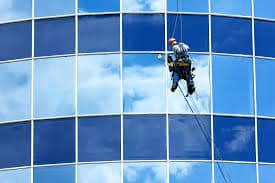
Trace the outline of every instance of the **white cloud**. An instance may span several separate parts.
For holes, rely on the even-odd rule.
[[[191,96],[187,97],[188,100],[193,110],[197,113],[209,113],[210,111],[210,93],[209,66],[209,56],[192,56],[191,54],[191,58],[193,61],[193,65],[196,67],[195,74],[194,82],[196,87],[196,92]],[[171,79],[168,83],[169,90],[168,96],[169,108],[169,112],[182,112],[191,113],[191,111],[188,106],[184,98],[181,93],[179,87],[174,93],[169,91],[172,83]],[[186,88],[186,81],[182,80],[181,79],[180,85],[185,94],[186,94],[187,89]],[[170,72],[169,74],[168,78],[169,76],[170,78]]]
[[[234,152],[240,152],[244,149],[246,148],[247,144],[253,137],[254,131],[254,127],[246,126],[237,126],[232,129],[234,132],[235,130],[234,137],[232,140],[232,141],[226,143],[226,146],[229,151]]]
[[[28,183],[32,180],[30,180],[31,177],[30,172],[31,174],[30,169],[20,169],[16,170],[12,170],[4,171],[0,171],[0,177],[1,183]]]
[[[165,103],[166,99],[165,95],[164,66],[148,66],[144,67],[140,66],[132,66],[130,67],[125,67],[124,74],[124,83],[123,81],[124,91],[125,103],[127,107],[125,111],[136,112],[165,112]]]
[[[171,175],[175,176],[177,180],[178,179],[183,179],[183,178],[188,176],[191,172],[192,171],[192,167],[195,163],[179,162],[175,162],[170,164],[170,171]]]
[[[90,56],[83,56],[79,57],[79,65],[78,72],[79,70],[78,86],[79,94],[78,92],[79,102],[79,111],[81,114],[86,113],[113,113],[120,112],[120,64],[120,59],[119,55],[94,55]]]
[[[166,181],[166,167],[165,163],[130,163],[124,165],[124,174],[127,182],[136,182],[139,180],[144,183],[165,183]]]
[[[23,62],[18,62],[1,64],[0,67],[0,120],[13,120],[30,118],[31,106],[30,107],[31,101],[31,62],[25,61]]]
[[[126,11],[164,11],[165,0],[123,0],[123,10]]]
[[[31,0],[27,1],[15,0],[0,0],[0,21],[5,21],[14,19],[18,19],[31,18],[31,12],[32,14],[31,7]]]
[[[78,182],[81,183],[120,183],[120,164],[92,164],[90,165],[80,165],[78,168]]]
[[[74,57],[61,57],[59,58],[53,58],[47,59],[35,60],[34,69],[34,111],[36,117],[49,116],[71,115],[74,114],[74,87],[75,85]]]

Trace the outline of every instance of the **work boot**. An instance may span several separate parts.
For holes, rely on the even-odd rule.
[[[171,89],[171,90],[173,93],[176,89],[178,85],[177,83],[173,83]]]
[[[188,88],[188,92],[191,96],[195,90],[195,87],[192,85],[191,84]]]

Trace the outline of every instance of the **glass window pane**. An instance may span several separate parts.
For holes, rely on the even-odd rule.
[[[35,4],[34,2],[35,8],[34,6],[35,11],[35,15],[36,17],[51,16],[63,15],[70,14],[74,14],[75,12],[75,0],[39,0],[35,0]]]
[[[191,116],[175,115],[169,115],[169,139],[170,159],[182,159],[187,160],[191,159],[202,160],[211,160],[211,135],[210,120],[210,116],[197,116],[189,115]]]
[[[123,11],[137,12],[144,11],[164,11],[165,7],[165,0],[131,0],[122,0],[122,7]]]
[[[34,183],[62,183],[60,182],[69,183],[75,183],[75,166],[51,166],[49,167],[44,167],[34,168]]]
[[[275,57],[274,47],[275,38],[274,33],[275,35],[275,22],[264,21],[260,20],[255,20],[255,54],[258,56]]]
[[[15,170],[10,170],[4,171],[0,171],[0,180],[4,181],[4,183],[30,183],[31,181],[31,169],[19,169]]]
[[[122,30],[123,38],[123,50],[126,51],[160,51],[164,50],[164,33],[165,29],[164,20],[164,15],[162,14],[124,14],[123,17],[123,26]]]
[[[78,131],[79,135],[78,140],[78,146],[79,150],[78,151],[79,161],[83,162],[94,161],[105,161],[120,160],[121,158],[120,149],[121,151],[121,131],[120,133],[121,126],[120,122],[121,120],[120,116],[108,116],[104,117],[87,117],[79,118],[78,123]]]
[[[241,0],[243,1],[227,0],[222,1],[220,0],[211,0],[211,9],[212,13],[228,14],[237,15],[250,16],[251,14],[251,0]]]
[[[119,113],[120,113],[120,56],[113,54],[111,55],[102,55],[80,56],[78,58],[78,113],[81,114]]]
[[[124,131],[123,129],[124,137],[124,160],[157,160],[166,159],[166,120],[165,115],[124,115]]]
[[[245,161],[255,161],[255,135],[254,122],[254,118],[228,117],[222,117],[214,116],[214,132],[215,154],[215,159],[220,160]]]
[[[4,24],[0,25],[0,61],[5,60],[10,60],[15,59],[26,58],[31,57],[32,53],[32,22],[30,21],[26,21],[24,22],[12,23],[8,24]]]
[[[215,165],[215,182],[219,183],[221,182],[225,182],[226,179],[227,182],[238,183],[245,183],[243,182],[250,183],[256,183],[256,168],[255,164],[247,164],[227,163],[219,163],[219,166],[216,162]],[[221,167],[222,171],[218,168]],[[224,179],[225,176],[225,180]]]
[[[275,77],[274,71],[275,67],[275,62],[274,60],[260,59],[256,59],[256,69],[257,89],[257,104],[258,114],[262,116],[275,116],[275,97],[273,94],[275,91],[275,87],[271,83],[273,82],[273,78]]]
[[[212,16],[211,23],[212,21],[212,51],[215,52],[225,53],[240,54],[252,55],[252,30],[251,19],[233,18],[226,17]]]
[[[25,1],[19,0],[1,0],[0,11],[0,21],[7,21],[11,20],[22,19],[31,18],[32,16],[32,0],[23,0]]]
[[[164,163],[125,163],[124,166],[124,183],[166,183],[167,177],[166,168],[166,164]]]
[[[256,79],[257,99],[257,111],[258,115],[265,116],[275,116],[275,94],[274,96],[275,90],[275,85],[273,84],[275,76],[274,69],[275,71],[275,60],[260,59],[256,59]]]
[[[34,126],[34,164],[38,165],[43,164],[71,163],[75,161],[75,122],[74,118],[69,118],[65,119],[61,119],[45,120],[35,121]]]
[[[195,113],[210,113],[210,86],[209,63],[209,57],[208,55],[204,55],[190,54],[190,58],[192,59],[192,65],[197,69],[193,72],[195,75],[194,82],[196,89],[195,93],[191,96],[191,100],[192,101],[188,100],[191,106]],[[168,79],[168,111],[171,113],[190,113],[192,112],[189,107],[184,98],[179,88],[174,92],[170,91],[172,84],[172,80]],[[181,80],[180,85],[181,89],[186,93],[187,89],[185,80]],[[170,72],[166,72],[168,73],[168,78],[171,78]]]
[[[193,1],[187,0],[167,0],[167,9],[168,11],[179,12],[177,11],[184,12],[208,12],[208,0],[191,0]]]
[[[120,0],[102,0],[98,1],[82,0],[78,0],[78,12],[81,13],[98,12],[119,12],[120,10]]]
[[[273,165],[259,165],[259,182],[262,183],[273,183],[274,181],[275,170],[275,166]]]
[[[165,64],[164,60],[159,61],[156,54],[123,54],[123,87],[124,107],[123,105],[124,112],[165,112],[165,103],[166,99],[165,90],[165,80],[164,76],[165,70]]]
[[[274,157],[275,151],[275,141],[273,140],[275,137],[275,120],[267,119],[258,119],[258,146],[259,158],[259,162],[275,162],[275,155]]]
[[[52,19],[36,20],[34,23],[35,29],[34,27],[35,33],[34,31],[35,52],[35,56],[41,56],[58,55],[71,54],[75,53],[75,18],[73,17],[67,17],[65,18],[58,18]]]
[[[106,163],[102,164],[88,164],[78,165],[78,183],[120,183],[121,168],[120,164],[110,163]]]
[[[75,77],[74,64],[74,57],[63,57],[59,58],[38,59],[34,61],[34,116],[36,117],[57,116],[74,115],[74,104],[75,98],[74,94],[75,86],[74,75]]]
[[[256,17],[270,18],[275,19],[274,9],[275,3],[275,1],[273,0],[253,0],[254,4],[254,13]]]
[[[178,41],[183,42],[189,45],[190,47],[190,51],[203,52],[209,52],[209,31],[208,16],[196,15],[180,15],[168,14],[167,19],[167,35],[170,39],[170,37],[175,37]],[[172,47],[168,45],[168,49],[172,51]]]
[[[245,114],[254,114],[254,102],[253,97],[254,93],[253,74],[253,66],[251,58],[238,57],[226,56],[221,56],[213,55],[212,59],[213,77],[212,81],[213,83],[213,109],[215,113]]]
[[[78,21],[79,31],[78,36],[79,34],[79,52],[83,53],[94,52],[104,52],[119,51],[120,49],[120,19],[119,15],[94,15],[90,16],[80,16]]]
[[[170,163],[170,183],[202,183],[202,182],[206,183],[210,183],[212,179],[211,168],[211,163],[202,163],[184,162],[174,162]]]
[[[0,168],[20,167],[21,166],[30,166],[31,162],[31,126],[30,122],[23,122],[18,123],[6,124],[1,124],[0,127],[0,144],[1,148],[0,153]]]
[[[10,63],[0,64],[0,121],[4,121],[24,119],[29,119],[31,116],[31,71],[32,67],[31,65],[31,61],[24,61],[22,62],[14,62]]]

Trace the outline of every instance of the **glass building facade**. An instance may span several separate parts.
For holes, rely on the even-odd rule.
[[[1,0],[0,5],[0,181],[12,183],[155,183],[173,183],[192,182],[219,183],[223,182],[240,183],[273,183],[275,179],[275,84],[275,52],[273,44],[275,40],[275,17],[273,0],[149,0]],[[196,93],[187,99],[191,109],[178,89],[172,94],[170,75],[165,59],[171,48],[166,42],[171,36],[190,45],[191,57],[196,68],[194,81],[196,85]],[[184,81],[179,84],[185,93],[186,88]],[[163,55],[163,59],[156,59],[159,54]]]

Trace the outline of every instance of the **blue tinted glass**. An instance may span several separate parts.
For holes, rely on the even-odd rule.
[[[255,20],[255,54],[258,56],[264,56],[271,57],[275,57],[274,48],[273,50],[273,45],[275,41],[275,35],[274,37],[275,31],[275,22],[271,22],[259,20]]]
[[[262,183],[273,183],[274,181],[275,170],[275,166],[273,165],[259,165],[259,182]]]
[[[78,21],[79,31],[78,35],[79,37],[79,52],[85,53],[92,52],[104,52],[119,51],[120,49],[120,19],[119,15],[96,15],[98,16],[92,15],[94,16],[80,16]]]
[[[74,92],[75,83],[74,78],[75,74],[74,67],[74,57],[60,57],[62,58],[57,58],[41,59],[35,60],[34,67],[34,116],[37,117],[53,116],[57,116],[74,115],[74,103],[75,99]]]
[[[31,18],[32,14],[32,0],[23,0],[25,1],[19,0],[1,0],[0,11],[0,21],[5,21],[18,19],[22,19]]]
[[[34,183],[50,183],[48,182],[55,183],[62,183],[60,182],[69,183],[75,183],[75,166],[53,166],[49,167],[44,167],[34,168]]]
[[[115,11],[119,12],[120,10],[120,0],[102,0],[98,1],[96,0],[78,0],[78,12],[81,13],[98,12],[115,12]]]
[[[103,164],[88,164],[78,165],[78,183],[120,183],[121,167],[121,165],[119,164],[109,163],[105,163]]]
[[[165,103],[166,99],[165,90],[165,80],[164,76],[165,70],[165,60],[159,61],[156,54],[123,54],[123,93],[124,107],[123,105],[124,112],[165,112]]]
[[[21,123],[23,122],[19,123],[9,124],[4,124],[0,125],[0,144],[1,148],[0,153],[0,168],[18,167],[21,166],[30,166],[31,156],[31,124],[28,122]]]
[[[256,168],[255,164],[247,164],[227,163],[219,163],[219,166],[216,162],[215,164],[215,182],[220,183],[224,182],[241,183],[245,183],[243,182],[250,183],[256,183]]]
[[[0,25],[0,61],[3,60],[7,60],[23,58],[31,57],[32,51],[32,26],[31,21],[26,21],[24,22],[12,23],[8,24],[4,24]]]
[[[119,160],[121,159],[120,150],[121,136],[120,131],[121,127],[120,122],[121,119],[120,116],[110,116],[106,117],[89,117],[79,118],[78,130],[79,136],[78,141],[78,149],[79,161],[85,162],[92,161],[104,161]]]
[[[275,116],[275,98],[274,91],[275,93],[275,88],[274,84],[271,84],[274,82],[275,74],[274,72],[275,68],[275,61],[273,60],[260,59],[256,59],[256,79],[257,99],[257,109],[258,115],[265,116]]]
[[[66,163],[70,163],[75,161],[75,122],[73,118],[71,119],[59,119],[47,120],[35,121],[34,126],[34,164],[38,165],[41,164],[47,164]]]
[[[31,116],[31,61],[24,61],[22,62],[14,62],[10,63],[0,64],[0,117],[0,121],[14,120],[23,119],[29,119]]]
[[[172,37],[176,38],[179,42],[183,42],[189,45],[191,51],[204,52],[208,52],[209,50],[209,34],[208,29],[209,31],[208,20],[208,16],[194,15],[174,15],[168,14],[167,19],[167,28],[168,30],[167,35],[169,38]],[[168,49],[172,50],[171,46],[168,45]]]
[[[31,169],[18,169],[16,170],[10,170],[4,171],[0,171],[0,179],[6,183],[30,183],[31,181]]]
[[[124,175],[123,180],[124,178],[124,183],[166,183],[167,177],[166,168],[166,164],[164,163],[126,163],[128,164],[124,164]]]
[[[189,99],[189,101],[191,106],[195,113],[209,113],[210,111],[210,86],[209,63],[209,57],[208,55],[204,55],[190,54],[190,58],[192,59],[192,66],[196,68],[196,70],[192,73],[195,74],[195,78],[193,79],[196,89],[195,93],[192,96],[191,102]],[[172,86],[172,82],[170,72],[166,72],[170,75],[166,76],[168,77],[168,91],[169,89],[168,96],[168,111],[171,113],[190,113],[192,112],[181,93],[179,88],[174,92],[170,92],[171,86]],[[185,94],[187,90],[186,81],[182,80],[180,83],[181,90],[182,89]]]
[[[73,17],[69,17],[65,18],[46,19],[42,20],[36,20],[34,24],[35,26],[34,38],[35,44],[35,56],[43,56],[54,55],[67,54],[71,54],[75,52],[75,18]]]
[[[217,117],[217,115],[214,119],[214,132],[215,154],[215,159],[220,160],[246,161],[255,161],[255,139],[254,118],[229,117]]]
[[[164,50],[164,32],[165,28],[164,23],[164,15],[160,14],[124,14],[123,17],[123,50],[126,51],[159,51]]]
[[[211,12],[213,13],[230,14],[237,15],[250,16],[251,14],[251,0],[241,0],[243,1],[227,0],[222,1],[220,0],[211,0]]]
[[[206,183],[210,183],[212,179],[211,168],[211,163],[199,163],[181,162],[174,162],[170,163],[170,183],[200,183],[204,182]]]
[[[129,160],[139,160],[166,159],[166,122],[165,115],[124,115],[124,132],[123,130],[124,136],[124,159]]]
[[[213,84],[213,108],[215,113],[245,114],[254,114],[254,103],[253,96],[254,92],[253,83],[253,66],[251,58],[238,57],[224,56],[213,56],[212,62]]]
[[[211,135],[210,120],[210,116],[197,116],[189,115],[191,116],[175,115],[169,115],[169,139],[170,159],[197,159],[195,160],[202,159],[211,160]]]
[[[170,11],[179,12],[177,11],[184,12],[208,12],[208,0],[191,0],[193,1],[187,0],[167,0],[167,10]]]
[[[212,25],[212,51],[225,53],[240,54],[252,55],[252,28],[251,21],[250,19],[234,18],[224,17],[212,16],[212,21],[211,19]]]
[[[275,155],[274,157],[275,151],[275,141],[273,140],[271,140],[275,138],[275,120],[263,119],[258,119],[258,143],[259,161],[262,162],[275,162]]]
[[[120,84],[121,80],[120,75],[120,56],[117,54],[112,54],[110,55],[102,55],[80,56],[78,58],[78,113],[81,114],[116,113],[120,113]]]
[[[274,9],[275,3],[275,1],[273,0],[253,0],[254,4],[254,15],[257,17],[270,18],[275,19]]]
[[[34,6],[35,11],[35,15],[36,17],[49,16],[63,15],[70,14],[74,14],[75,12],[75,0],[39,0],[35,0],[35,4],[34,2],[35,8]]]
[[[139,11],[137,12],[144,11],[164,11],[165,7],[165,0],[131,0],[122,0],[122,7],[123,11],[128,11],[132,12]]]

